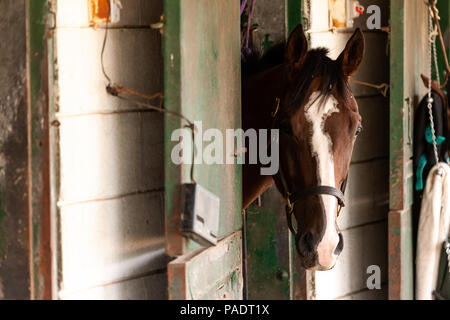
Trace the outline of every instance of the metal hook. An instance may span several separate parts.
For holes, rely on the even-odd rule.
[[[160,17],[160,21],[153,24],[150,24],[151,29],[158,30],[159,30],[162,36],[164,33],[164,25],[165,19],[164,15],[161,15]]]

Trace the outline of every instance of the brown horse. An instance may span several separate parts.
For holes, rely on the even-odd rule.
[[[343,248],[343,238],[337,227],[337,217],[340,209],[344,204],[343,197],[355,141],[362,128],[357,104],[348,83],[351,76],[357,71],[364,54],[364,36],[358,28],[348,42],[344,50],[336,61],[327,56],[329,50],[322,48],[309,50],[303,29],[300,24],[291,34],[286,45],[282,47],[282,58],[279,65],[263,57],[259,63],[266,69],[243,79],[243,129],[279,129],[279,172],[272,176],[261,175],[262,164],[243,166],[243,209],[247,208],[256,198],[275,182],[277,187],[287,202],[286,210],[290,229],[295,234],[296,248],[306,269],[328,270],[334,267],[338,256]],[[292,226],[291,217],[293,213],[297,222],[297,230]]]

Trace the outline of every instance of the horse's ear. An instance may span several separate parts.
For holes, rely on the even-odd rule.
[[[365,42],[363,34],[358,27],[352,36],[347,43],[345,48],[339,57],[338,60],[341,65],[344,76],[350,77],[357,71],[362,61],[364,54],[365,46]]]
[[[286,58],[288,64],[291,67],[298,70],[303,64],[305,62],[308,50],[308,43],[305,34],[303,30],[303,27],[300,23],[291,33],[288,39],[287,45]]]

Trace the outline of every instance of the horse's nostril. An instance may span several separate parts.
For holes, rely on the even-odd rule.
[[[339,242],[334,252],[335,255],[339,255],[342,251],[344,246],[344,240],[342,234],[343,233],[339,233]]]
[[[297,241],[298,250],[303,256],[308,254],[312,252],[314,248],[314,240],[313,236],[309,231],[302,236],[300,238],[298,242]]]

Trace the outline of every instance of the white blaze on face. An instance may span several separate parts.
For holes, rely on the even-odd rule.
[[[337,100],[331,95],[325,101],[320,96],[320,92],[314,92],[311,96],[305,112],[306,117],[312,128],[311,149],[313,157],[315,157],[317,168],[318,184],[322,186],[328,186],[335,187],[335,178],[333,154],[333,146],[331,137],[325,131],[325,124],[327,119],[334,113],[339,112]],[[337,257],[334,252],[339,242],[339,236],[336,227],[337,200],[334,196],[328,195],[321,195],[325,210],[326,216],[326,230],[317,248],[318,257],[318,261],[321,267],[328,269],[334,266]]]

